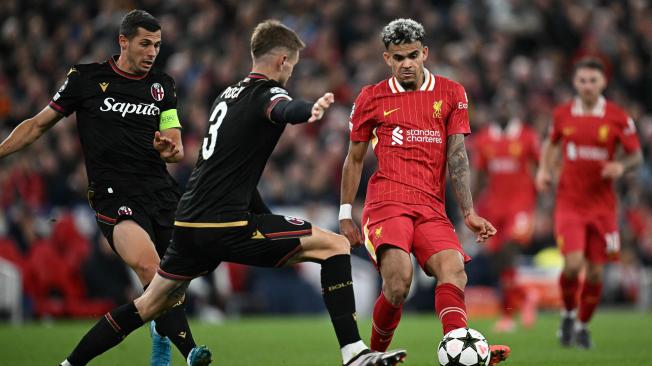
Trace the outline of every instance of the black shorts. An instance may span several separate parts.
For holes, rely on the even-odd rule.
[[[229,262],[262,267],[281,267],[295,254],[301,250],[300,237],[312,235],[312,226],[310,222],[292,217],[268,214],[260,215],[246,214],[241,220],[237,220],[217,223],[195,223],[175,222],[172,242],[161,262],[160,268],[158,272],[163,277],[180,280],[189,280],[207,273],[213,270],[222,262]]]
[[[162,257],[170,243],[172,236],[175,212],[180,195],[176,189],[166,189],[134,195],[129,195],[112,187],[89,187],[88,192],[88,200],[91,207],[95,210],[97,224],[108,241],[111,247],[115,251],[113,240],[113,230],[116,224],[124,220],[132,220],[147,232],[155,246],[159,257]]]

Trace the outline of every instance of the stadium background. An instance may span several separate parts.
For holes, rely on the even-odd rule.
[[[181,163],[168,166],[183,187],[194,164],[212,99],[226,86],[246,74],[250,67],[248,44],[252,28],[263,19],[276,18],[298,31],[307,45],[288,87],[293,95],[312,100],[327,91],[334,91],[337,103],[316,125],[288,128],[269,163],[258,188],[273,210],[303,217],[336,231],[341,167],[347,150],[348,116],[352,102],[362,86],[387,78],[389,71],[381,56],[380,29],[395,17],[411,17],[425,24],[430,51],[427,68],[464,84],[470,100],[472,129],[477,131],[493,119],[498,96],[518,103],[522,117],[544,137],[554,104],[571,99],[570,70],[575,59],[591,54],[605,62],[609,78],[607,96],[626,108],[636,122],[646,161],[642,168],[624,177],[618,184],[623,261],[609,269],[605,303],[651,308],[652,216],[652,6],[645,0],[611,1],[494,0],[476,1],[351,1],[247,0],[207,1],[32,1],[4,0],[0,6],[0,138],[4,139],[16,125],[45,107],[73,64],[101,61],[118,52],[117,31],[121,17],[132,8],[144,8],[162,21],[163,45],[155,65],[176,78],[186,157]],[[2,319],[11,319],[13,306],[19,308],[18,319],[91,316],[140,292],[125,266],[117,259],[99,233],[86,200],[86,176],[73,115],[61,121],[32,146],[0,162],[0,258],[5,258],[4,271],[12,266],[22,273],[23,297],[15,305],[6,291],[0,302]],[[204,320],[220,321],[223,316],[247,313],[322,313],[317,267],[305,265],[277,271],[223,265],[217,274],[194,282],[189,309]],[[551,222],[552,195],[540,197],[533,245],[522,259],[522,275],[552,291],[560,259],[555,256]],[[453,197],[449,197],[450,215],[474,260],[469,266],[470,285],[477,286],[467,297],[474,311],[494,313],[485,306],[495,280],[488,276],[487,260],[460,223]],[[355,260],[358,306],[367,313],[377,293],[378,280],[362,249]],[[432,311],[432,282],[418,277],[408,309]],[[368,154],[359,197],[364,197],[364,184],[375,168],[374,157]]]

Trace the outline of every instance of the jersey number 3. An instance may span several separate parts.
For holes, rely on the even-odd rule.
[[[228,107],[226,102],[222,101],[215,107],[211,114],[209,121],[210,125],[208,131],[208,136],[203,139],[202,152],[202,156],[204,160],[208,160],[214,152],[216,144],[218,134],[218,130],[222,123],[226,115]]]

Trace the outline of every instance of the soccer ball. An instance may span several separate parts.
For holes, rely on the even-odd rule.
[[[437,350],[438,362],[443,366],[488,366],[490,359],[490,355],[489,344],[483,335],[479,332],[473,329],[467,328],[458,328],[447,333],[439,344]]]

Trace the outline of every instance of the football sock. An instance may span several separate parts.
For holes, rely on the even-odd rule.
[[[503,306],[502,311],[504,316],[511,317],[517,305],[520,293],[520,289],[516,283],[516,272],[513,267],[509,267],[504,270],[500,273],[500,283],[502,291],[502,304]]]
[[[90,329],[67,358],[70,364],[77,366],[85,365],[95,357],[103,353],[118,344],[130,333],[144,324],[133,302],[123,305],[106,314],[98,321],[94,327]]]
[[[565,310],[570,311],[576,309],[577,305],[577,296],[579,285],[579,281],[577,277],[573,278],[568,278],[562,273],[559,280],[561,291],[562,298]]]
[[[585,281],[583,285],[582,291],[580,297],[580,303],[578,315],[578,320],[583,323],[588,323],[591,319],[600,301],[601,294],[603,286],[602,282],[592,283]]]
[[[444,335],[452,330],[463,327],[467,327],[467,317],[464,299],[464,291],[450,283],[445,283],[436,287],[435,292],[435,310],[442,324]]]
[[[340,347],[341,348],[348,344],[355,343],[361,340],[357,325],[355,302],[351,270],[350,255],[346,254],[333,256],[323,261],[321,271],[321,280],[323,299],[330,316]]]
[[[388,301],[382,291],[375,303],[373,311],[372,327],[370,343],[370,346],[373,351],[378,351],[382,352],[386,351],[390,344],[401,317],[403,305],[395,306]]]
[[[349,344],[341,348],[341,352],[343,361],[343,364],[347,364],[349,362],[355,357],[362,352],[368,349],[362,340],[360,340],[354,343]]]
[[[185,307],[183,302],[162,315],[156,319],[156,331],[161,335],[167,336],[175,345],[183,355],[185,359],[190,352],[196,345],[191,332],[185,312]]]

